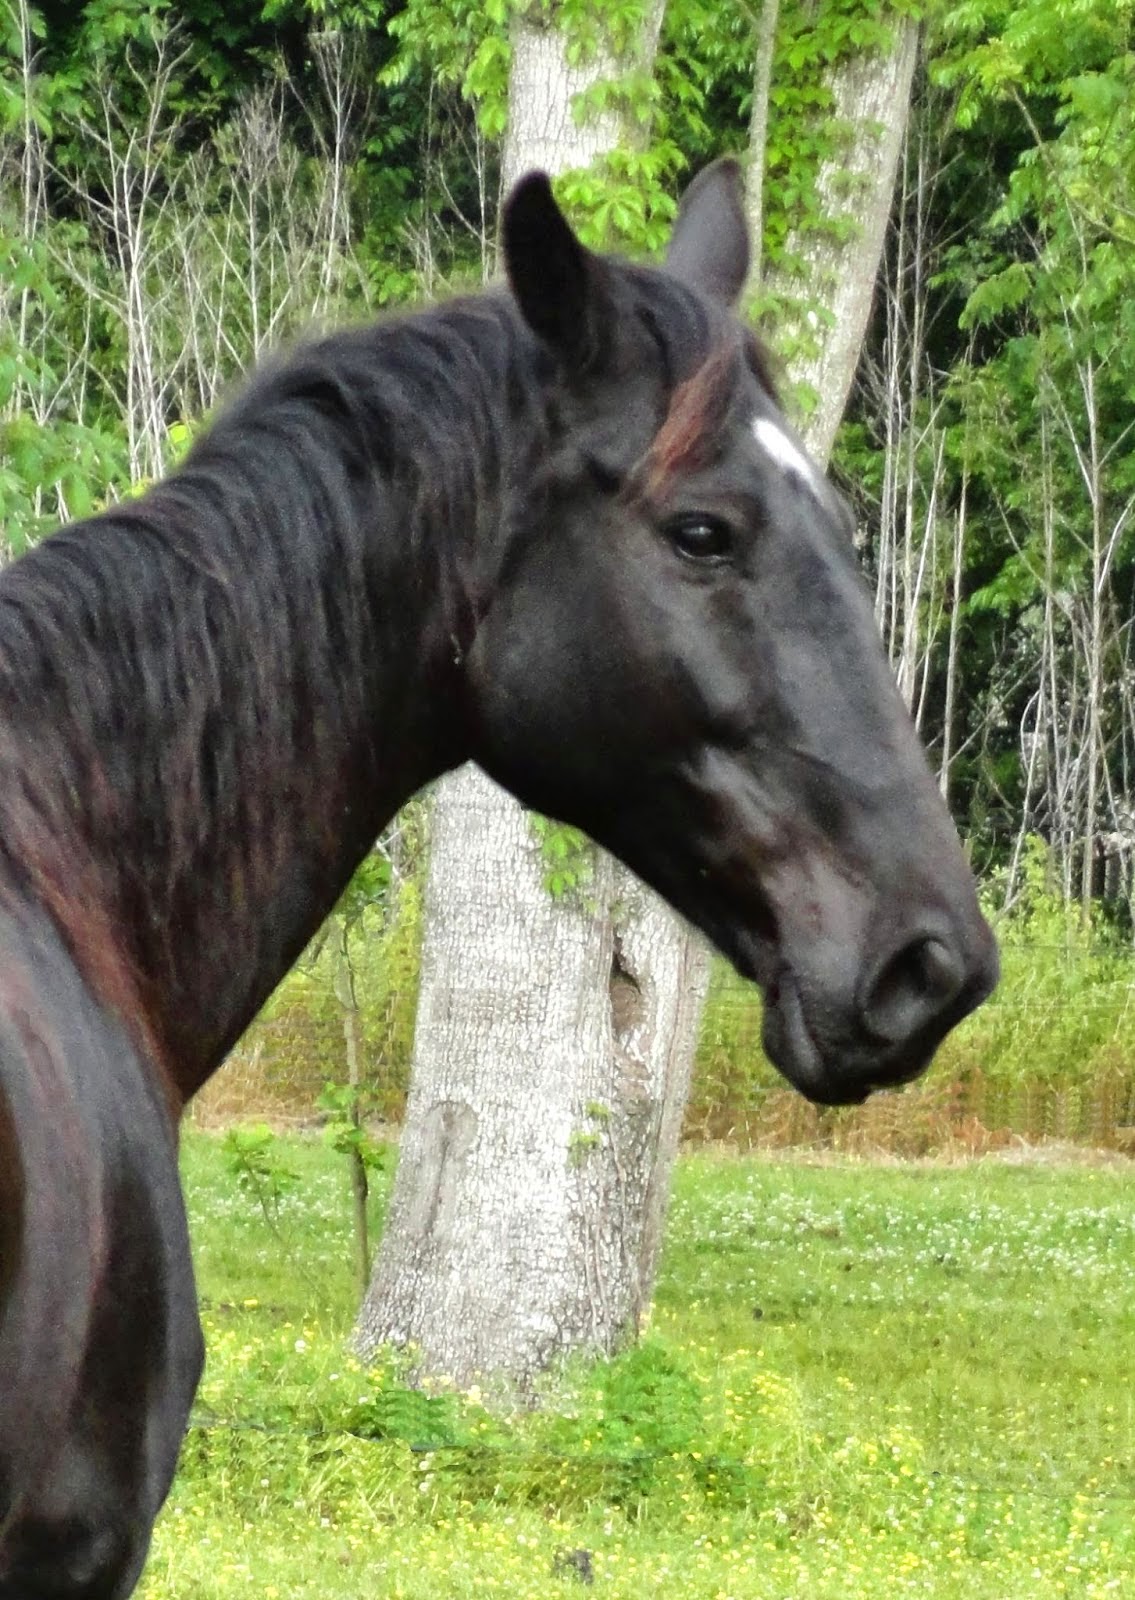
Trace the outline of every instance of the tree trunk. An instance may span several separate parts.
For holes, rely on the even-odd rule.
[[[350,926],[347,918],[340,913],[335,916],[335,991],[340,1007],[344,1033],[349,1095],[346,1114],[355,1135],[362,1131],[361,1091],[363,1046],[354,971],[350,950]],[[363,1152],[358,1142],[352,1142],[346,1153],[350,1172],[356,1276],[360,1295],[364,1295],[368,1285],[370,1263],[368,1213],[369,1181]]]
[[[575,168],[583,168],[627,142],[631,133],[617,110],[611,107],[580,117],[575,98],[600,82],[616,81],[630,71],[653,68],[666,0],[651,0],[645,9],[642,31],[629,58],[620,58],[599,41],[581,59],[571,60],[568,39],[543,6],[536,5],[514,17],[510,37],[509,117],[502,158],[502,185],[505,191],[526,171],[538,167],[554,175]]]
[[[443,1374],[459,1384],[494,1373],[524,1387],[557,1356],[579,1349],[606,1354],[634,1335],[651,1291],[708,969],[702,943],[624,869],[598,852],[583,898],[568,905],[547,893],[542,855],[525,811],[480,773],[470,767],[439,785],[434,807],[421,984],[411,1089],[391,1209],[356,1338],[364,1354],[386,1341],[417,1346],[420,1377]],[[663,10],[650,6],[635,61],[620,63],[600,49],[583,64],[570,64],[565,37],[536,9],[513,22],[509,131],[502,160],[506,184],[534,165],[554,173],[585,165],[616,145],[623,130],[615,112],[582,123],[573,115],[572,100],[589,85],[653,61]]]
[[[462,1385],[495,1373],[524,1386],[557,1356],[575,1348],[607,1353],[634,1331],[653,1282],[670,1169],[678,1141],[705,965],[659,902],[600,852],[583,893],[554,903],[545,886],[546,864],[526,814],[473,766],[450,778],[434,809],[415,1058],[396,1183],[372,1286],[360,1318],[356,1341],[365,1355],[385,1341],[416,1346],[419,1376],[443,1375]]]
[[[855,225],[840,236],[810,230],[789,236],[788,251],[802,266],[798,275],[766,270],[764,286],[793,305],[805,297],[810,304],[801,305],[795,327],[789,319],[778,332],[799,351],[791,363],[792,379],[809,387],[817,401],[804,429],[810,448],[820,461],[827,462],[848,398],[869,316],[907,118],[918,42],[918,24],[909,18],[895,17],[890,49],[857,54],[838,63],[827,83],[835,101],[833,116],[844,129],[839,152],[822,166],[816,185],[825,218],[849,220]],[[816,315],[817,302],[826,315]]]
[[[750,283],[754,290],[760,287],[763,274],[764,186],[767,148],[769,107],[779,12],[779,0],[763,0],[755,28],[755,57],[748,143],[749,159],[746,175],[746,209],[751,239]]]

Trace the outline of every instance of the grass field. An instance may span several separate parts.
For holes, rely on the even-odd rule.
[[[217,1139],[189,1137],[184,1154],[210,1357],[197,1415],[143,1585],[145,1600],[210,1600],[214,1597],[557,1597],[590,1591],[615,1600],[792,1600],[923,1595],[1008,1600],[1135,1595],[1135,1171],[1123,1166],[838,1166],[694,1157],[680,1163],[654,1319],[643,1345],[609,1366],[561,1374],[541,1413],[499,1418],[473,1398],[422,1398],[398,1386],[396,1372],[361,1373],[343,1351],[352,1313],[346,1184],[334,1158],[315,1143],[284,1140],[275,1152],[298,1178],[270,1227],[255,1199],[235,1186]]]

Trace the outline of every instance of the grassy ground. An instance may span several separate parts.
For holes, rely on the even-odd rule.
[[[500,1595],[526,1600],[593,1591],[614,1600],[642,1600],[660,1589],[677,1600],[844,1600],[913,1595],[988,1600],[1135,1595],[1135,1206],[1128,1167],[878,1167],[689,1158],[680,1165],[653,1325],[643,1345],[608,1367],[564,1374],[543,1413],[501,1420],[473,1400],[410,1395],[389,1371],[363,1374],[343,1354],[352,1311],[345,1181],[319,1146],[286,1140],[273,1150],[302,1180],[280,1199],[275,1229],[227,1173],[221,1144],[199,1135],[187,1140],[185,1162],[211,1357],[199,1409],[141,1593],[149,1600],[250,1596],[439,1600]]]

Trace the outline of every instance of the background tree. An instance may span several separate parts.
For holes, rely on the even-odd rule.
[[[387,1339],[414,1345],[421,1370],[464,1380],[488,1371],[526,1380],[556,1356],[578,1347],[607,1352],[634,1335],[652,1288],[671,1169],[681,1125],[707,972],[701,945],[626,871],[549,825],[542,826],[543,852],[573,851],[571,904],[547,894],[547,867],[521,809],[472,768],[442,784],[436,797],[417,1039],[400,1166],[374,1280],[360,1319],[359,1343],[367,1351]],[[805,370],[821,384],[838,368],[839,392],[813,413],[825,456],[863,337],[871,292],[845,306],[842,285],[858,272],[874,280],[907,108],[897,88],[909,92],[916,32],[905,20],[896,31],[839,34],[829,67],[828,98],[842,114],[839,143],[821,169],[817,205],[790,244],[811,243],[808,315],[825,329],[822,362]],[[616,114],[607,81],[619,64],[640,71],[654,55],[662,11],[652,7],[620,64],[609,43],[550,26],[543,8],[520,12],[513,22],[508,124],[501,167],[506,180],[534,163],[579,170],[615,140],[632,145],[635,128]],[[854,157],[857,182],[833,218],[831,170]],[[869,230],[848,227],[841,211],[850,203],[876,224]],[[750,152],[750,165],[764,169],[764,148]],[[598,121],[577,114],[598,99]],[[768,73],[757,48],[757,84]]]
[[[1124,431],[1132,313],[1130,1],[1083,0],[1072,29],[1051,6],[940,2],[927,9],[925,56],[867,346],[835,464],[858,498],[865,553],[895,665],[983,864],[1007,863],[1006,896],[1013,901],[1031,834],[1052,844],[1055,884],[1082,904],[1102,891],[1127,920],[1131,881],[1129,645],[1131,441]],[[508,103],[511,17],[520,61],[533,14],[517,6],[457,7],[429,0],[190,0],[174,9],[162,0],[4,0],[0,82],[0,421],[4,429],[0,495],[7,550],[157,468],[256,353],[319,318],[483,279],[490,269]],[[594,35],[592,7],[564,1],[577,41],[563,70],[603,73],[602,49],[621,51],[628,69],[614,89],[597,80],[584,96],[593,130],[620,118],[633,135],[602,168],[563,176],[560,194],[599,239],[654,251],[664,237],[680,175],[762,123],[769,129],[762,178],[763,319],[794,377],[822,355],[826,376],[802,384],[805,399],[839,394],[827,346],[844,323],[812,296],[807,265],[865,296],[870,270],[846,268],[868,209],[855,151],[895,146],[853,115],[857,78],[867,61],[909,67],[910,6],[883,11],[856,0],[720,8],[706,0],[671,0],[650,75],[634,41],[650,41],[653,16],[636,0],[605,9],[606,45]],[[775,43],[754,71],[756,34]]]
[[[847,402],[869,318],[907,119],[918,41],[918,22],[895,6],[870,16],[859,8],[848,8],[837,25],[821,31],[802,10],[783,14],[779,49],[798,77],[815,85],[801,131],[816,155],[809,185],[802,184],[789,226],[766,265],[760,284],[763,306],[773,309],[777,346],[805,403],[806,437],[817,458],[826,464]],[[776,154],[765,145],[763,166],[774,165]]]
[[[489,1371],[524,1382],[572,1348],[609,1352],[635,1332],[653,1282],[670,1171],[677,1145],[706,970],[702,947],[653,894],[571,831],[534,818],[471,766],[440,784],[434,803],[421,988],[412,1080],[394,1195],[357,1338],[366,1351],[387,1339],[414,1345],[421,1370],[466,1380]],[[637,142],[629,111],[656,52],[662,7],[655,3],[619,47],[605,30],[579,36],[535,6],[513,17],[502,174],[505,184],[534,165],[583,173],[602,155]]]

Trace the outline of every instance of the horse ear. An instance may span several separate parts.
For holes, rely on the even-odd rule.
[[[502,245],[508,280],[526,323],[567,363],[578,370],[593,366],[606,346],[605,332],[611,315],[609,300],[603,281],[603,262],[580,243],[555,201],[547,174],[535,170],[519,180],[509,195],[503,214]]]
[[[668,272],[729,306],[736,304],[749,271],[750,249],[748,229],[743,202],[743,183],[740,165],[734,158],[722,158],[701,171],[683,193],[666,258]]]

